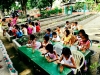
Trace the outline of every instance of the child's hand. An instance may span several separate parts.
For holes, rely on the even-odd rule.
[[[61,61],[57,60],[57,63],[60,64],[60,62]]]

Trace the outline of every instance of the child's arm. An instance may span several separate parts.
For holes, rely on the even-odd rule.
[[[57,62],[59,65],[63,59],[63,54]]]
[[[54,53],[56,55],[56,59],[58,59],[58,56],[55,50]]]
[[[73,65],[63,64],[62,65],[72,68],[76,68],[76,65],[74,60],[72,56],[71,58],[71,61]]]

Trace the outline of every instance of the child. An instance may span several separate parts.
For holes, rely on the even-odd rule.
[[[53,45],[52,44],[48,44],[45,48],[47,52],[45,56],[48,62],[52,62],[57,60],[58,59],[58,55],[57,55],[56,51],[53,50]]]
[[[51,29],[49,27],[46,31],[46,32],[45,36],[49,36],[50,40],[52,37]]]
[[[37,41],[36,42],[36,38],[32,33],[30,36],[30,41],[29,39],[28,44],[30,44],[33,49],[39,49],[41,47],[41,43]]]
[[[12,34],[12,30],[13,28],[9,22],[8,25],[8,32],[11,36]]]
[[[40,27],[37,22],[35,23],[36,27],[36,32],[40,32]]]
[[[36,24],[35,26],[34,22],[32,22],[33,28],[33,29],[32,33],[35,34],[36,32]]]
[[[78,25],[77,27],[78,22],[74,22],[73,32],[75,36],[76,35],[78,30]]]
[[[59,26],[58,25],[55,31],[57,34],[58,35],[61,37],[62,37],[62,32]]]
[[[68,30],[65,31],[65,35],[62,39],[63,43],[66,45],[68,45],[70,41],[71,38],[70,31]]]
[[[60,37],[56,34],[58,33],[54,32],[52,34],[53,36],[52,41],[56,42],[60,42]]]
[[[62,53],[62,57],[61,55],[60,60],[56,61],[59,63],[57,64],[61,64],[60,67],[60,72],[62,72],[64,68],[64,66],[67,67],[72,68],[73,72],[74,70],[76,67],[76,66],[73,56],[72,57],[71,52],[69,48],[65,47],[64,49],[63,47]]]
[[[82,38],[79,43],[79,47],[78,45],[79,50],[83,50],[81,51],[84,52],[90,48],[90,42],[89,38],[87,34],[83,34],[82,37]]]
[[[12,30],[13,37],[16,38],[16,34],[17,30],[16,27],[19,25],[15,25]]]
[[[28,34],[31,35],[33,30],[33,27],[30,21],[28,28]]]
[[[22,31],[19,27],[20,26],[16,26],[16,30],[17,30],[16,34],[17,38],[21,38],[23,36],[23,32]]]
[[[50,44],[49,40],[49,36],[44,36],[44,41],[42,42],[40,51],[45,54],[46,52],[45,47],[49,44]]]
[[[22,27],[22,31],[24,35],[28,35],[27,29],[26,25],[22,24],[21,27]]]
[[[65,28],[66,26],[68,30],[69,29],[71,28],[69,21],[66,21],[66,23]]]

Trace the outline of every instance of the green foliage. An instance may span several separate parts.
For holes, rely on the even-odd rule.
[[[96,7],[95,9],[96,11],[100,11],[100,2]]]
[[[12,0],[0,0],[0,10],[1,8],[4,12],[4,9],[7,9],[9,11],[11,9],[11,5],[15,2]]]
[[[24,36],[16,40],[20,45],[24,45],[27,44],[28,40],[29,40],[28,36]]]
[[[52,15],[57,15],[58,13],[62,13],[62,9],[61,9],[56,8],[52,10],[45,10],[40,12],[41,14],[42,19],[43,18],[50,17]]]
[[[99,62],[96,62],[91,65],[90,66],[91,69],[95,69],[100,66],[100,64],[97,63]]]
[[[75,7],[74,7],[76,11],[78,9],[79,10],[84,8],[84,2],[76,2]]]

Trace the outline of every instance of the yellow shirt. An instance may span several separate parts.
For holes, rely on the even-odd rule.
[[[71,37],[71,35],[67,36],[69,37],[64,36],[63,41],[67,43],[70,41]]]

